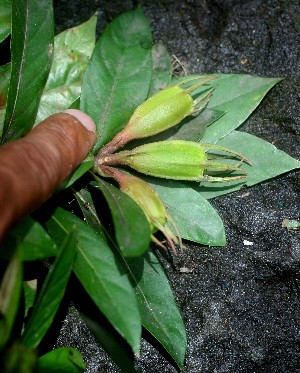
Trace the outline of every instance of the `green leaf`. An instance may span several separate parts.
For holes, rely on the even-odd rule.
[[[84,78],[80,103],[80,108],[94,119],[97,127],[98,138],[94,150],[96,152],[124,127],[136,107],[147,98],[149,89],[152,69],[151,51],[152,47],[152,40],[150,28],[147,20],[141,9],[138,9],[124,13],[118,17],[109,25],[96,45]]]
[[[12,250],[18,247],[20,254],[22,261],[30,261],[48,258],[57,254],[57,247],[43,227],[35,220],[28,216],[23,219],[13,228],[7,234],[1,247],[0,254],[1,258],[10,258]]]
[[[10,35],[11,29],[11,18],[12,4],[12,0],[1,0],[0,5],[0,43],[8,36]]]
[[[233,182],[221,184],[217,186],[202,182],[199,189],[204,197],[208,199],[221,195],[232,192],[239,189],[243,186],[252,186],[259,183],[295,169],[300,168],[300,162],[274,146],[270,143],[262,139],[256,137],[250,134],[238,131],[233,131],[218,143],[218,145],[233,149],[246,157],[252,162],[252,166],[244,163],[240,166],[247,171],[248,175],[244,182]]]
[[[58,254],[43,284],[42,288],[27,324],[26,324],[24,333],[22,337],[23,344],[28,348],[36,348],[43,338],[51,325],[65,292],[66,287],[71,273],[73,261],[76,251],[77,227],[73,226],[65,238]]]
[[[179,311],[167,278],[164,271],[155,255],[150,251],[145,254],[143,258],[139,258],[125,259],[129,267],[132,281],[138,299],[143,325],[162,345],[171,356],[181,369],[182,369],[187,345],[185,326]]]
[[[109,206],[112,216],[115,230],[116,240],[121,251],[124,256],[137,256],[143,254],[148,249],[150,242],[150,226],[144,213],[137,203],[124,193],[112,185],[97,177],[95,177],[97,184],[102,192]]]
[[[84,160],[72,173],[69,177],[58,189],[59,190],[67,189],[67,188],[71,186],[82,176],[90,169],[94,166],[94,157],[92,153],[89,153],[87,157]]]
[[[166,349],[181,367],[186,345],[185,329],[171,291],[166,277],[156,258],[150,263],[148,254],[144,254],[144,257],[125,259],[121,256],[117,256],[125,269],[129,274],[136,292],[142,319],[142,323]],[[111,333],[93,320],[87,319],[85,316],[84,319],[92,330],[96,337],[110,354],[118,365],[126,372],[134,372],[131,361],[129,356],[120,351],[120,347],[117,341],[114,341]],[[86,222],[101,229],[101,224],[97,218],[96,211],[90,194],[86,189],[82,189],[79,193],[76,193],[76,197],[80,199]],[[168,317],[163,317],[166,312]],[[150,258],[154,255],[150,253]],[[154,277],[156,273],[158,277]]]
[[[89,60],[95,45],[95,33],[97,18],[95,15],[86,22],[76,27],[71,28],[54,37],[54,52],[53,61],[50,72],[40,103],[35,123],[38,123],[54,113],[66,110],[80,95],[83,77],[85,71]]]
[[[174,220],[178,228],[182,238],[205,245],[214,246],[224,246],[226,243],[225,233],[222,220],[217,212],[205,198],[199,194],[196,190],[192,189],[192,185],[176,182],[170,180],[164,181],[156,181],[151,178],[151,184],[157,192],[162,200],[165,204],[170,214]]]
[[[38,373],[83,373],[85,370],[85,364],[79,351],[74,348],[68,347],[61,347],[53,350],[41,356],[38,360],[36,369]]]
[[[209,83],[212,86],[216,87],[208,104],[208,108],[225,112],[227,113],[207,128],[201,141],[204,142],[215,143],[238,127],[246,120],[259,104],[270,89],[283,79],[277,78],[264,78],[255,76],[240,74],[218,74],[219,78]]]
[[[120,272],[120,268],[115,257],[104,239],[77,217],[59,208],[55,212],[47,223],[49,229],[53,238],[58,242],[62,240],[67,233],[71,230],[74,223],[79,227],[78,239],[77,254],[74,266],[75,273],[85,289],[100,310],[119,333],[125,338],[132,348],[135,353],[139,352],[141,332],[141,325],[139,312],[134,292],[128,278],[124,272]]]
[[[2,143],[10,140],[17,139],[28,132],[33,126],[37,112],[41,95],[47,79],[51,64],[53,45],[53,14],[52,3],[47,0],[14,0],[12,12],[12,35],[11,42],[12,70],[10,84],[7,101],[7,107],[2,137]]]
[[[167,50],[162,43],[158,43],[153,46],[152,51],[152,59],[153,67],[152,72],[151,83],[149,92],[149,96],[153,95],[161,89],[163,89],[169,85],[171,78],[171,68],[172,66],[170,57]]]
[[[21,261],[19,257],[19,253],[16,251],[9,263],[4,274],[0,288],[0,349],[2,349],[8,340],[13,327],[15,318],[18,310],[22,287],[22,278],[23,274]]]
[[[1,66],[0,67],[0,136],[1,138],[4,123],[6,107],[7,95],[9,84],[11,72],[11,65],[9,62],[8,64]]]

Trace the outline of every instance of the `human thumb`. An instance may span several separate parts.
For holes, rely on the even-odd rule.
[[[94,122],[87,114],[75,109],[70,110],[50,116],[37,126],[23,138],[4,145],[0,149],[0,239],[11,224],[40,205],[48,199],[59,185],[69,176],[73,169],[80,164],[94,144],[96,139],[96,128]]]

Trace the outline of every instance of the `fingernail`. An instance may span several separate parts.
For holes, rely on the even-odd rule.
[[[75,109],[68,109],[64,111],[64,112],[73,116],[80,121],[83,126],[90,131],[95,132],[96,132],[96,126],[92,118],[85,113],[79,110]]]

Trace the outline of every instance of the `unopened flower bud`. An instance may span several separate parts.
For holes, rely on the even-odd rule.
[[[135,139],[139,139],[151,136],[166,130],[181,122],[186,117],[202,110],[207,104],[211,95],[212,89],[207,90],[200,96],[193,100],[192,95],[199,87],[217,77],[198,76],[184,80],[177,84],[166,88],[160,91],[137,107],[124,129],[120,132],[105,146],[101,149],[100,154],[110,154],[121,148],[130,141]],[[198,81],[185,89],[183,86],[192,81]]]
[[[157,193],[155,191],[149,184],[137,177],[125,173],[115,168],[104,166],[102,170],[104,174],[114,178],[119,184],[121,190],[128,195],[142,208],[149,223],[152,234],[151,236],[152,241],[164,248],[165,247],[153,234],[158,230],[162,232],[176,255],[176,249],[175,244],[182,248],[182,242],[176,226],[174,222]]]
[[[240,154],[226,148],[212,144],[205,144],[182,140],[165,140],[167,141],[156,142],[145,144],[128,151],[122,151],[118,153],[105,156],[99,160],[99,165],[113,165],[117,164],[129,166],[139,172],[156,177],[177,180],[204,181],[215,181],[219,182],[237,180],[245,177],[244,175],[240,175],[229,177],[219,177],[211,176],[210,173],[236,171],[243,174],[247,172],[237,166],[244,161],[250,163],[247,159]],[[216,160],[216,155],[208,152],[215,149],[218,153],[224,152],[240,159],[240,162],[235,166],[220,162]]]

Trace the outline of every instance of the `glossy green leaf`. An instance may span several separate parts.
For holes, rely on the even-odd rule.
[[[28,348],[36,348],[43,338],[51,325],[65,292],[66,287],[71,273],[74,257],[76,252],[77,228],[74,224],[65,238],[62,244],[58,254],[43,284],[42,288],[27,324],[26,324],[22,339],[23,344]]]
[[[50,115],[67,109],[80,95],[83,77],[85,71],[89,60],[95,45],[95,33],[97,17],[93,16],[90,20],[76,27],[71,28],[54,37],[54,50],[53,61],[50,72],[40,103],[36,119],[36,123],[38,123]]]
[[[74,271],[85,289],[100,310],[114,327],[127,341],[131,346],[135,353],[139,352],[141,332],[141,327],[140,316],[136,299],[127,275],[120,270],[115,257],[104,239],[77,217],[59,208],[55,212],[47,223],[49,229],[53,238],[59,243],[71,229],[75,223],[79,228],[76,260],[74,264]]]
[[[14,0],[12,11],[12,34],[11,41],[12,71],[7,102],[7,107],[2,137],[2,143],[11,140],[16,139],[28,132],[33,126],[37,112],[41,95],[45,85],[51,65],[53,48],[53,14],[52,3],[48,0]]]
[[[9,62],[8,64],[1,66],[0,67],[0,136],[1,138],[4,123],[6,107],[7,95],[9,85],[11,70],[11,65]]]
[[[150,226],[144,213],[135,201],[115,187],[101,179],[96,177],[97,185],[102,192],[110,208],[114,224],[116,238],[119,248],[124,256],[137,256],[143,254],[150,244]]]
[[[149,96],[153,95],[161,89],[163,89],[169,85],[171,78],[171,68],[172,66],[170,57],[167,50],[162,43],[158,43],[153,46],[152,51],[152,60],[153,66],[152,70],[151,83],[149,92]]]
[[[237,131],[233,131],[218,143],[219,145],[233,149],[246,157],[252,162],[252,166],[244,163],[240,166],[247,171],[248,176],[244,183],[238,182],[223,183],[219,185],[212,185],[208,183],[201,183],[199,190],[204,197],[208,199],[234,191],[239,189],[243,186],[251,186],[272,178],[295,169],[300,168],[300,162],[274,146],[270,143],[264,140],[247,133]]]
[[[270,89],[283,79],[275,78],[264,78],[255,76],[240,74],[218,74],[219,78],[209,83],[212,86],[216,87],[208,104],[208,108],[226,112],[227,113],[207,128],[201,141],[204,142],[216,143],[222,138],[238,127],[246,120],[259,104]]]
[[[147,98],[151,79],[152,65],[151,55],[152,43],[151,31],[146,18],[141,9],[138,9],[124,13],[115,19],[107,28],[96,45],[84,78],[80,103],[80,108],[93,118],[97,127],[98,138],[94,150],[96,152],[124,127],[136,107]]]
[[[71,186],[82,176],[90,169],[94,166],[94,157],[92,153],[89,153],[82,163],[76,168],[65,182],[60,186],[58,190],[62,190],[67,188]]]
[[[177,306],[166,275],[157,258],[150,250],[141,258],[126,259],[127,264],[134,288],[138,299],[143,325],[162,345],[171,356],[181,369],[182,369],[187,345],[185,326]]]
[[[165,204],[170,214],[175,221],[182,238],[195,242],[211,246],[224,246],[226,243],[225,233],[222,220],[217,212],[205,198],[196,191],[191,188],[194,183],[186,184],[169,180],[167,182],[163,181],[157,181],[152,178],[151,184],[157,192],[162,200]]]
[[[142,323],[166,349],[175,360],[179,366],[182,366],[186,345],[185,329],[165,275],[156,258],[150,263],[142,257],[129,259],[125,259],[120,256],[119,259],[129,274],[136,292],[142,319]],[[99,324],[92,320],[84,318],[88,325],[92,330],[96,337],[110,354],[116,363],[126,372],[134,372],[133,366],[129,356],[122,351],[117,341],[114,341],[113,336]],[[75,194],[78,201],[79,201],[87,223],[97,229],[97,225],[102,232],[100,220],[98,218],[94,204],[90,194],[86,189],[83,189]],[[144,254],[148,260],[149,254]],[[163,317],[166,311],[167,317]],[[143,270],[144,266],[147,269]],[[158,275],[156,278],[155,273]]]
[[[0,43],[10,34],[11,30],[11,16],[12,4],[12,0],[1,0],[0,5]]]
[[[17,225],[8,232],[2,244],[0,252],[0,257],[5,258],[10,258],[13,249],[18,248],[20,253],[21,259],[25,261],[39,260],[55,256],[57,252],[57,247],[43,227],[36,221],[28,216],[20,221]]]
[[[0,287],[0,349],[4,347],[5,344],[8,340],[13,327],[16,315],[18,310],[22,287],[22,275],[23,277],[22,264],[18,252],[15,252],[7,267],[2,279]]]
[[[38,360],[36,368],[38,373],[83,373],[85,370],[85,364],[79,351],[74,348],[68,347],[61,347],[53,350],[41,356]]]

